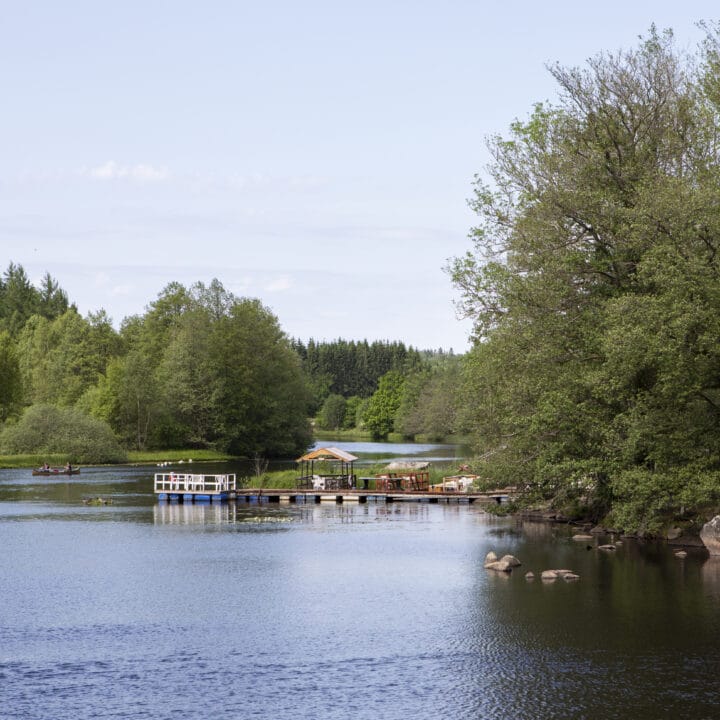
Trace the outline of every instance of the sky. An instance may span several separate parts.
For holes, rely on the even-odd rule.
[[[692,52],[703,35],[695,23],[720,18],[720,7],[712,1],[498,2],[458,0],[261,1],[110,0],[0,0],[0,272],[12,262],[22,265],[35,284],[49,271],[84,315],[104,309],[118,328],[124,317],[143,313],[170,282],[207,283],[216,278],[234,295],[258,298],[273,311],[286,334],[299,339],[398,340],[421,349],[468,350],[471,320],[458,318],[454,303],[458,298],[445,269],[449,260],[469,250],[474,217],[468,205],[476,174],[483,178],[488,159],[486,140],[530,113],[534,103],[557,97],[547,64],[579,66],[600,52],[632,48],[652,24],[674,30],[678,47]]]

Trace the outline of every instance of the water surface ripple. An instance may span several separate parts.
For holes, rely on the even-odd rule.
[[[720,564],[695,551],[679,561],[666,546],[625,542],[612,556],[573,542],[564,529],[491,518],[475,506],[369,503],[365,505],[159,505],[150,494],[151,469],[135,469],[114,479],[119,470],[99,470],[73,483],[42,484],[14,470],[0,476],[0,718],[76,720],[95,718],[205,718],[342,719],[631,718],[717,717],[720,626]],[[576,583],[526,582],[524,572],[567,566],[582,575]],[[482,568],[486,552],[517,554],[524,566],[508,577]],[[115,498],[111,506],[85,507],[81,497],[102,494]]]

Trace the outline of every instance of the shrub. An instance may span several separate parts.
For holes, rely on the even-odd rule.
[[[122,462],[126,460],[126,454],[118,442],[110,427],[105,422],[91,417],[76,409],[55,407],[47,405],[34,405],[27,409],[17,423],[5,426],[0,433],[0,453],[9,454],[31,453],[36,454],[60,454],[73,463],[91,463]]]

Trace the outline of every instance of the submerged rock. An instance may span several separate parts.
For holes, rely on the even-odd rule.
[[[552,581],[558,579],[575,580],[579,579],[580,576],[570,569],[562,568],[564,569],[549,569],[542,572],[541,576],[542,580]]]

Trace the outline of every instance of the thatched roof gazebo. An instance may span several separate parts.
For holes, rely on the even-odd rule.
[[[297,488],[329,489],[349,489],[355,487],[354,462],[359,458],[343,450],[333,447],[314,449],[296,460],[299,465],[299,475],[297,482]],[[329,462],[333,467],[333,473],[315,473],[315,463],[326,466]]]

